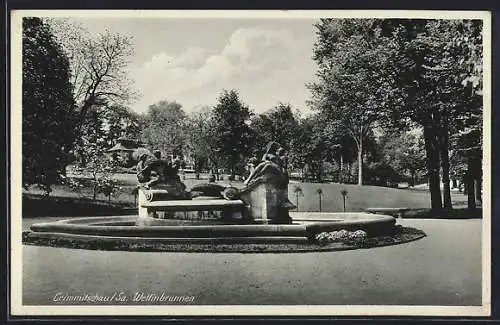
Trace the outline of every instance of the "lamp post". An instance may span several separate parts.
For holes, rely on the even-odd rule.
[[[346,199],[348,192],[346,189],[342,189],[344,190],[341,190],[341,193],[343,197],[343,212],[346,212]]]
[[[318,193],[319,205],[319,210],[321,213],[322,209],[322,202],[321,197],[322,199],[323,190],[320,188],[319,187],[316,191],[317,195]]]

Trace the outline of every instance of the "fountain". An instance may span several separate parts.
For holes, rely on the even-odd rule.
[[[379,236],[391,236],[396,232],[395,219],[391,216],[363,213],[290,212],[296,207],[288,199],[288,176],[285,166],[286,155],[281,147],[275,151],[271,151],[272,143],[259,164],[245,181],[243,188],[238,188],[211,183],[195,185],[189,192],[177,174],[178,166],[155,157],[141,155],[137,168],[139,185],[138,216],[91,217],[77,218],[31,225],[31,231],[24,234],[25,243],[44,244],[68,247],[99,249],[115,249],[176,250],[185,250],[186,244],[210,247],[209,251],[215,251],[224,244],[239,245],[281,245],[276,251],[287,251],[282,245],[300,245],[302,252],[306,246],[315,251],[321,248],[318,244],[318,239],[323,239],[325,234],[341,231],[361,232],[372,238]]]

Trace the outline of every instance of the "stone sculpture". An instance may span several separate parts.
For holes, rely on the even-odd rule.
[[[186,190],[186,186],[182,182],[177,173],[179,167],[161,158],[161,154],[155,153],[155,157],[144,153],[140,157],[136,169],[137,169],[137,173],[139,192],[139,196],[138,200],[139,204],[139,215],[146,213],[144,209],[140,209],[143,202],[161,200],[177,200],[188,199],[190,198],[189,194]]]
[[[272,147],[277,142],[271,142],[268,146],[265,154],[263,155],[261,163],[256,166],[244,183],[246,187],[240,191],[239,196],[243,201],[249,205],[250,209],[249,213],[255,221],[266,223],[291,223],[291,219],[289,215],[289,210],[296,207],[288,199],[288,187],[289,179],[287,171],[287,160],[286,151],[280,146],[273,154]]]

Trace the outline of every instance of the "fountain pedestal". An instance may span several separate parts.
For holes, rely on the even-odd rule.
[[[289,210],[295,207],[288,199],[288,190],[289,189],[277,186],[271,182],[259,182],[240,192],[240,198],[249,208],[248,213],[254,223],[271,224],[290,224],[292,220],[289,215]]]
[[[185,191],[182,183],[175,183],[173,184],[159,184],[154,187],[155,188],[147,189],[143,187],[139,187],[138,194],[138,224],[144,224],[144,220],[147,220],[156,216],[156,212],[148,210],[144,205],[149,202],[159,201],[180,200],[188,200],[189,198]]]

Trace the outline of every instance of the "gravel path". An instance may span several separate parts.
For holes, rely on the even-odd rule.
[[[252,304],[346,305],[388,304],[393,305],[481,305],[481,220],[431,220],[401,219],[399,224],[420,229],[427,233],[427,237],[417,241],[395,246],[350,251],[296,254],[180,253],[148,253],[109,251],[92,251],[45,247],[23,246],[23,300],[26,305],[50,304],[57,293],[76,295],[81,294],[111,295],[116,292],[123,292],[131,304],[135,293],[193,296],[195,300],[191,304]],[[30,219],[24,225],[42,220]]]

